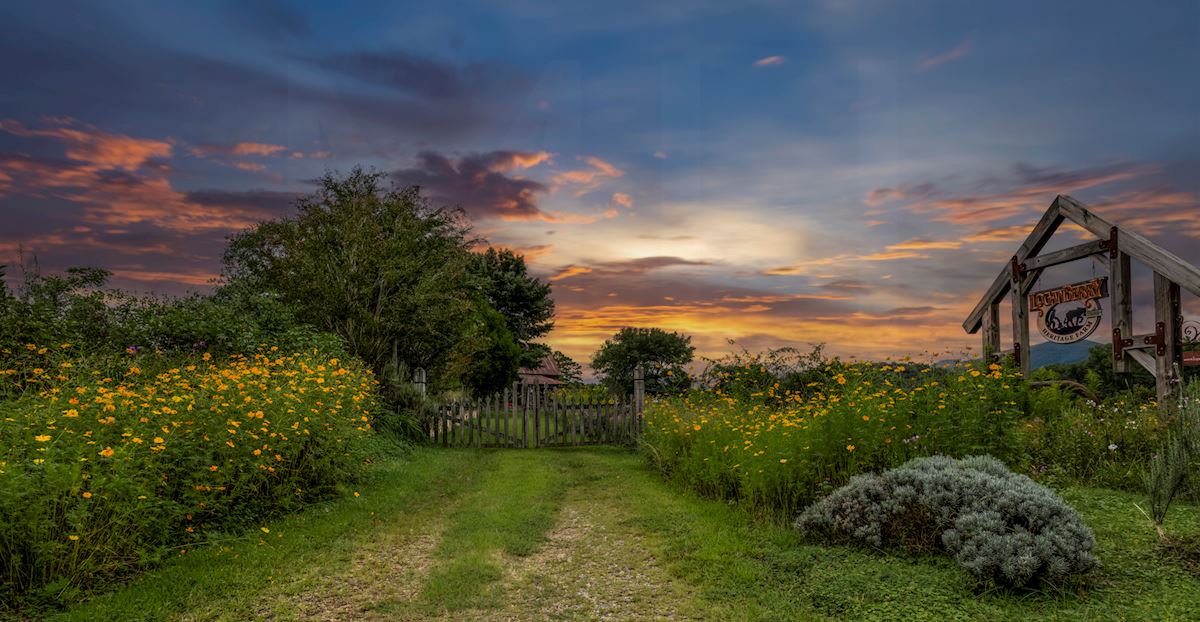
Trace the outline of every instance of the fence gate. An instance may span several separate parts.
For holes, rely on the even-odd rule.
[[[455,400],[441,404],[428,434],[435,445],[446,447],[471,447],[484,448],[499,447],[522,448],[578,446],[587,445],[634,445],[641,432],[644,401],[644,382],[639,372],[632,395],[610,395],[593,386],[579,387],[514,384],[511,389],[484,398]]]

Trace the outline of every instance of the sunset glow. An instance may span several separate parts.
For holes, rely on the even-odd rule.
[[[558,315],[548,343],[584,363],[612,333],[626,326],[653,326],[692,334],[700,354],[823,343],[836,355],[882,358],[979,346],[959,324],[1056,194],[1069,194],[1190,262],[1200,263],[1200,83],[1195,79],[1200,9],[1195,3],[1140,5],[1008,3],[976,7],[828,1],[794,5],[703,3],[691,6],[568,4],[471,5],[460,10],[381,3],[340,7],[249,3],[150,5],[105,2],[0,8],[0,264],[16,265],[18,253],[35,254],[43,272],[92,265],[112,270],[114,287],[174,294],[213,287],[225,237],[257,222],[286,215],[322,172],[362,165],[387,172],[398,185],[419,185],[434,204],[461,207],[488,243],[523,253],[533,273],[551,283]],[[1090,277],[1096,268],[1083,262],[1048,271],[1042,281],[1050,287]],[[1083,230],[1064,226],[1050,249],[1078,243]]]

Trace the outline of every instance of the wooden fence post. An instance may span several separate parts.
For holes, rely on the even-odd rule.
[[[423,367],[417,367],[414,372],[413,382],[417,387],[419,392],[422,396],[426,396],[426,372]]]
[[[522,448],[528,448],[529,446],[528,438],[529,426],[529,399],[524,399],[522,405]]]
[[[639,364],[634,371],[634,398],[636,411],[640,414],[644,407],[645,389],[645,374],[643,366]]]

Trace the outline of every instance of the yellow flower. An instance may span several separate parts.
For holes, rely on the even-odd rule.
[[[63,414],[63,416],[69,418],[73,418],[78,417],[79,413],[76,409],[67,409]]]
[[[693,428],[695,431],[699,431],[701,429],[701,425],[699,424],[693,424]]]
[[[72,541],[77,541],[79,540],[79,536],[77,535],[70,535],[69,534],[68,539]]]
[[[270,533],[270,530],[266,527],[262,527],[260,528],[263,533]]]
[[[163,438],[159,437],[155,437],[153,441],[154,443],[158,444],[162,444],[165,442]]]
[[[210,467],[210,471],[214,472],[218,470],[220,468],[216,465],[211,465]]]
[[[360,493],[356,491],[353,493],[355,497],[360,497]]]
[[[104,457],[110,457],[114,455],[114,450],[110,447],[105,447],[107,448],[97,453]]]
[[[780,459],[779,463],[780,462],[782,464],[786,464],[788,461],[788,459],[784,458],[785,459]]]
[[[82,493],[82,497],[86,499],[86,498],[90,498],[93,496],[91,492],[86,491]]]
[[[846,450],[849,452],[852,452],[857,448],[852,444],[846,446]]]
[[[39,435],[35,437],[35,440],[39,442],[45,442],[50,441],[52,437],[49,435]]]

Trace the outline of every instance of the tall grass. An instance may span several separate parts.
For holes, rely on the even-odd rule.
[[[896,466],[915,456],[989,454],[1011,462],[1021,454],[1014,423],[1022,416],[1026,389],[1018,374],[995,364],[947,370],[901,363],[881,364],[828,365],[806,385],[784,390],[776,383],[754,392],[739,391],[740,383],[653,402],[647,410],[642,449],[660,469],[703,494],[741,500],[753,507],[786,517],[847,481],[853,474]],[[749,367],[722,373],[758,378],[765,371]]]

